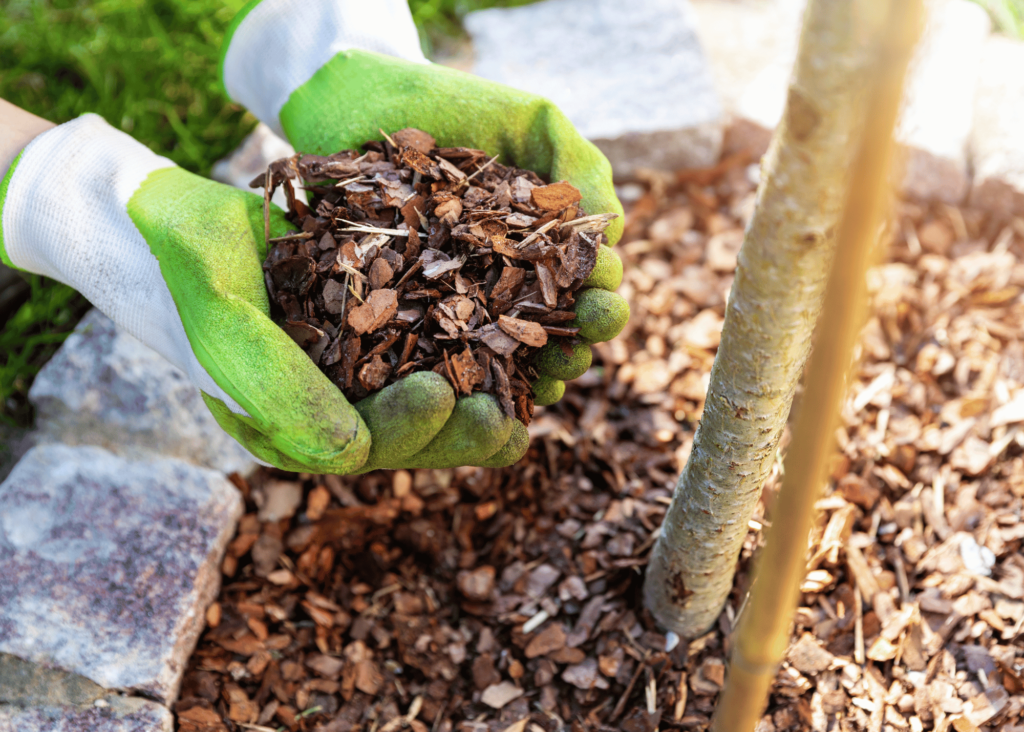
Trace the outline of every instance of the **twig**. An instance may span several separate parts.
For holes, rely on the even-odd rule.
[[[447,698],[444,703],[440,706],[436,715],[433,723],[431,732],[438,732],[442,719],[442,714],[446,711],[448,703]]]
[[[397,149],[398,151],[399,147],[390,136],[381,128],[379,128],[379,131],[390,144]]]
[[[363,299],[355,290],[353,286],[349,284],[347,289],[361,303],[365,303]]]
[[[276,243],[295,240],[305,240],[313,237],[313,232],[298,232],[274,238],[270,238],[267,240],[271,243]]]
[[[404,727],[409,726],[419,713],[422,706],[422,696],[418,696],[413,699],[410,705],[408,712],[404,715],[394,718],[379,729],[379,732],[393,732]]]
[[[362,181],[366,179],[366,175],[360,175],[353,178],[348,179],[337,182],[334,186],[336,188],[343,188],[353,183]]]
[[[541,234],[545,233],[559,223],[558,219],[553,219],[548,222],[532,233],[528,237],[518,244],[516,246],[517,249],[523,249],[535,240],[538,239]]]
[[[627,701],[640,675],[646,667],[647,660],[649,656],[649,651],[647,651],[641,663],[639,663],[629,683],[613,709],[611,714],[607,721],[609,723],[614,722],[623,712]]]
[[[417,259],[409,268],[396,284],[393,289],[398,290],[401,285],[405,283],[407,279],[421,267],[423,266],[422,259]]]
[[[572,228],[587,227],[587,230],[595,232],[602,231],[609,225],[611,221],[619,217],[617,213],[604,213],[586,216],[561,223],[559,229]]]
[[[350,275],[347,271],[344,285],[343,296],[343,300],[340,315],[338,336],[340,336],[345,324],[345,313],[347,302],[347,297],[350,287]]]
[[[495,155],[482,166],[477,169],[474,173],[468,176],[459,185],[468,185],[469,181],[483,171],[493,163],[494,163],[500,155]]]
[[[368,281],[368,277],[343,261],[337,261],[339,267],[349,275],[351,275],[362,281]]]
[[[265,255],[269,255],[270,247],[270,236],[269,238],[270,225],[269,221],[270,213],[269,209],[271,197],[272,174],[270,165],[268,165],[267,170],[265,174],[263,204],[265,243]]]
[[[861,592],[855,588],[854,595],[855,629],[855,653],[854,657],[856,662],[863,666],[866,661],[863,630],[863,602]]]
[[[299,713],[294,717],[295,721],[299,721],[301,719],[305,717],[322,711],[322,707],[318,705],[305,710]]]
[[[378,233],[396,236],[403,236],[408,237],[411,232],[394,229],[389,229],[366,226],[344,219],[338,219],[347,223],[352,224],[352,227],[340,228],[337,231],[352,231],[370,233]]]
[[[420,221],[420,224],[424,231],[429,231],[429,222],[422,212],[418,208],[414,206],[414,210],[417,214]]]

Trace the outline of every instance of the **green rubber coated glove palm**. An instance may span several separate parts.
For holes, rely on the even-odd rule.
[[[196,358],[217,383],[249,416],[231,411],[221,399],[203,393],[204,400],[222,427],[256,456],[280,468],[308,472],[352,473],[362,467],[369,452],[370,433],[357,412],[284,331],[271,320],[262,267],[265,252],[262,198],[194,175],[176,167],[153,171],[128,202],[128,214],[158,260]],[[275,208],[271,217],[271,236],[283,235],[290,228],[281,211]]]

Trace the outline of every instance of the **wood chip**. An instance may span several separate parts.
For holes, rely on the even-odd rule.
[[[518,341],[530,346],[539,347],[547,343],[547,333],[540,324],[502,315],[498,319],[498,326],[507,334]]]
[[[582,197],[580,191],[566,181],[561,181],[550,185],[534,187],[530,192],[531,202],[543,211],[558,211],[579,202]]]

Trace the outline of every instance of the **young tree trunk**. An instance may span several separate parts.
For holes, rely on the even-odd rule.
[[[806,568],[809,535],[815,512],[814,506],[826,478],[828,459],[835,452],[835,430],[839,420],[839,407],[852,361],[852,354],[862,322],[866,296],[865,275],[888,197],[894,126],[900,102],[904,74],[921,24],[921,0],[871,0],[885,20],[867,40],[876,50],[870,91],[863,111],[864,131],[852,169],[849,196],[837,234],[837,248],[808,371],[805,391],[786,460],[787,469],[764,548],[759,557],[756,580],[734,634],[728,679],[716,711],[713,732],[753,731],[765,707],[768,692],[789,641],[793,616]]]
[[[648,564],[645,586],[645,604],[660,624],[686,638],[705,633],[717,618],[731,590],[735,567],[751,516],[771,467],[809,351],[835,244],[834,235],[846,193],[848,171],[854,157],[868,55],[856,31],[869,2],[865,0],[811,1],[805,14],[800,46],[783,118],[765,160],[755,212],[743,242],[703,414],[692,449]]]

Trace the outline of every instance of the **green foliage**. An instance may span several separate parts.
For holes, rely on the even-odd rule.
[[[96,112],[112,124],[187,169],[207,175],[214,161],[231,151],[253,127],[256,121],[237,105],[228,104],[220,89],[217,71],[221,39],[228,23],[245,0],[149,0],[143,3],[126,0],[5,0],[0,11],[0,97],[59,124],[87,112]]]
[[[991,16],[996,29],[1011,36],[1024,39],[1024,0],[973,0],[978,4],[985,8]]]
[[[58,348],[88,308],[88,302],[71,287],[32,274],[29,278],[31,288],[28,300],[0,328],[0,421],[11,424],[27,424],[31,416],[27,405],[26,396],[34,376]]]

